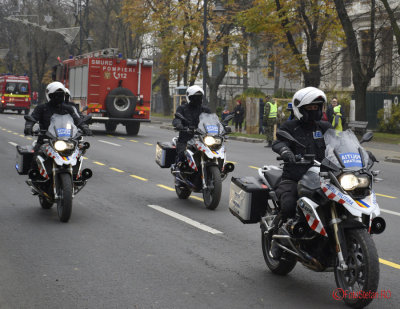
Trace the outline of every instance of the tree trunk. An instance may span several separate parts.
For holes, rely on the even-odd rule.
[[[164,74],[163,73],[160,77],[162,101],[163,103],[163,113],[166,117],[167,116],[171,114],[171,100],[169,92],[169,79],[168,75]]]
[[[213,113],[216,112],[216,108],[218,101],[218,91],[219,85],[218,85],[214,82],[209,84],[209,99],[208,106]]]
[[[365,121],[367,120],[366,113],[366,95],[368,84],[368,83],[363,82],[365,83],[354,83],[355,95],[356,108],[355,109],[355,116],[356,120],[361,121]]]

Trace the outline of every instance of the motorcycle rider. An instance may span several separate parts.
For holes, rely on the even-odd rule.
[[[189,140],[194,136],[193,132],[188,131],[190,130],[185,131],[185,129],[193,129],[197,128],[199,121],[199,117],[201,113],[212,113],[207,107],[202,106],[204,92],[202,88],[196,85],[187,88],[186,93],[186,101],[188,102],[181,105],[177,108],[172,124],[176,129],[180,131],[176,146],[177,152],[177,156],[176,160],[177,166],[179,169],[185,161],[184,151],[186,150],[186,145]],[[185,120],[180,118],[180,116],[184,116]]]
[[[297,183],[312,165],[295,165],[296,160],[295,155],[314,154],[316,160],[321,161],[325,156],[325,149],[326,147],[323,135],[332,125],[327,122],[321,121],[323,104],[327,101],[325,93],[319,89],[312,87],[308,87],[298,90],[294,95],[292,103],[293,113],[297,119],[285,122],[281,125],[280,130],[286,131],[307,148],[305,149],[289,141],[278,139],[273,143],[272,150],[280,155],[283,159],[285,163],[283,169],[282,179],[276,190],[276,194],[280,201],[281,210],[273,225],[275,228],[279,220],[285,221],[289,218],[295,217],[296,211],[296,205],[298,197],[297,188]],[[277,257],[279,248],[273,247],[271,250],[273,256]]]
[[[58,82],[52,82],[46,87],[45,94],[48,101],[47,103],[39,105],[35,108],[31,115],[32,120],[26,120],[24,132],[25,135],[32,135],[32,131],[33,125],[37,122],[39,122],[40,130],[47,130],[50,124],[50,121],[53,114],[62,114],[60,115],[70,114],[73,119],[75,124],[83,131],[85,135],[90,135],[92,134],[87,124],[81,123],[81,119],[78,113],[73,107],[68,105],[64,103],[65,97],[66,89],[62,83]],[[39,149],[42,143],[39,137],[34,149],[35,152]]]

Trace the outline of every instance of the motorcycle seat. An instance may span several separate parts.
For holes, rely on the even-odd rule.
[[[271,169],[271,170],[264,171],[264,175],[266,179],[273,189],[277,189],[276,188],[281,181],[282,175],[282,170]]]

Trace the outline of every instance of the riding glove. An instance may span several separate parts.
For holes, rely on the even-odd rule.
[[[291,150],[287,147],[283,147],[281,150],[280,154],[283,159],[284,162],[293,163],[297,162],[296,161],[295,156]]]

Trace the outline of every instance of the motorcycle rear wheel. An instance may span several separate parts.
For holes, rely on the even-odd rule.
[[[207,180],[206,178],[207,189],[203,189],[203,195],[204,203],[207,209],[212,210],[216,209],[220,201],[222,189],[222,183],[220,171],[217,166],[209,166],[207,169]]]
[[[70,175],[66,173],[61,173],[59,176],[60,183],[59,181],[58,194],[59,198],[57,201],[57,210],[59,218],[61,222],[68,222],[70,218],[72,210],[72,192],[73,194],[72,180]]]
[[[188,189],[184,187],[175,185],[175,190],[177,195],[179,199],[188,199],[191,194],[191,190]]]
[[[39,195],[39,200],[40,204],[43,209],[50,209],[53,205],[53,203],[48,201],[47,198],[44,197]]]
[[[264,259],[266,263],[268,268],[270,269],[272,273],[283,276],[291,272],[294,268],[297,262],[297,260],[295,256],[289,254],[285,254],[278,260],[272,258],[269,254],[271,243],[267,236],[265,234],[266,230],[265,226],[261,226],[261,243]]]
[[[346,231],[346,243],[348,255],[346,262],[348,270],[342,271],[335,267],[334,273],[337,286],[344,293],[355,293],[353,294],[343,294],[343,301],[349,306],[356,308],[362,308],[368,305],[373,299],[373,297],[354,297],[349,295],[362,295],[359,293],[365,293],[365,295],[375,295],[378,287],[379,279],[379,260],[377,250],[370,234],[369,235],[365,229],[354,229]]]

